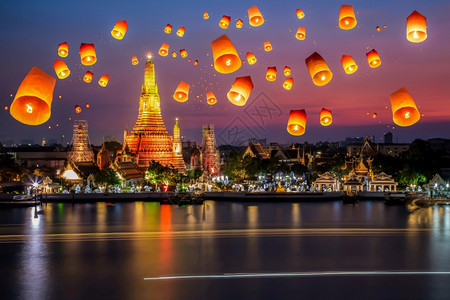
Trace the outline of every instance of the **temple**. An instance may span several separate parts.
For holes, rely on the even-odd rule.
[[[141,168],[146,168],[152,160],[167,166],[171,166],[181,171],[185,171],[185,165],[181,156],[181,147],[177,146],[181,144],[180,137],[180,129],[178,123],[178,118],[174,129],[175,141],[173,140],[171,135],[169,135],[162,118],[160,103],[160,97],[158,93],[158,87],[155,80],[155,69],[154,64],[151,60],[151,55],[148,55],[148,59],[145,65],[144,83],[142,86],[142,90],[139,102],[139,112],[137,120],[133,128],[130,133],[125,128],[123,148],[118,154],[116,160],[120,162],[133,161]]]

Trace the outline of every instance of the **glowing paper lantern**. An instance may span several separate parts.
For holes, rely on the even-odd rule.
[[[411,96],[405,88],[401,88],[392,94],[390,96],[391,107],[393,115],[393,119],[394,123],[398,125],[403,127],[412,125],[419,121],[420,117],[420,114],[414,101]]]
[[[181,57],[184,58],[188,56],[188,54],[186,50],[185,49],[181,49],[180,52]]]
[[[4,105],[4,109],[6,112],[9,108],[10,107],[6,105],[5,107]]]
[[[70,70],[68,68],[66,64],[63,60],[55,60],[54,65],[54,67],[53,65],[56,74],[59,79],[63,79],[67,78],[70,74]]]
[[[318,86],[323,86],[331,81],[333,75],[328,66],[325,60],[316,52],[315,52],[305,60],[307,68],[308,68],[309,72],[314,84]]]
[[[376,68],[380,66],[381,64],[381,60],[376,50],[373,49],[367,53],[366,54],[367,60],[371,68]]]
[[[138,60],[136,56],[132,56],[132,65],[137,65],[139,61]]]
[[[195,66],[199,65],[198,64],[198,60],[195,60],[193,64]]]
[[[90,104],[88,102],[86,105],[86,108],[90,108]]]
[[[106,87],[109,81],[109,75],[105,74],[104,75],[103,74],[98,82],[99,85],[103,87]]]
[[[111,32],[111,34],[115,39],[122,40],[128,28],[128,26],[126,20],[121,20],[123,21],[117,21],[116,24]]]
[[[169,51],[169,45],[165,43],[163,43],[160,48],[158,54],[159,52],[159,55],[163,56],[167,56]]]
[[[89,71],[86,71],[85,76],[84,74],[83,80],[84,82],[89,83],[91,82],[93,77],[93,73]]]
[[[284,75],[286,76],[290,76],[291,74],[291,68],[287,66],[285,66],[284,69]]]
[[[373,119],[377,118],[377,113],[373,113],[372,116]]]
[[[424,41],[427,37],[427,32],[426,17],[422,15],[419,12],[415,11],[412,14],[407,17],[407,21],[406,34],[407,40],[414,43],[419,43]]]
[[[349,5],[342,5],[340,9],[339,18],[339,27],[344,30],[349,30],[355,27],[357,23],[357,20],[356,20],[353,6]]]
[[[76,105],[74,108],[76,113],[79,114],[77,113],[81,113],[82,110],[80,106]]]
[[[183,37],[183,36],[185,32],[185,27],[180,27],[177,32],[177,34],[179,37]]]
[[[264,44],[264,48],[266,52],[270,52],[272,50],[272,46],[270,42],[269,41],[265,41]]]
[[[228,74],[233,72],[237,70],[241,67],[241,61],[237,51],[230,39],[225,35],[223,35],[211,42],[211,45],[214,62],[214,67],[217,72],[224,74]]]
[[[358,67],[354,60],[352,56],[347,55],[343,55],[341,59],[341,63],[343,67],[345,72],[348,74],[353,74],[358,68]]]
[[[167,24],[164,29],[164,31],[166,34],[170,34],[172,29],[172,25],[168,24]]]
[[[247,10],[249,19],[249,24],[254,27],[256,27],[260,26],[264,23],[264,19],[260,11],[257,6],[253,6]]]
[[[33,67],[23,80],[18,89],[10,108],[10,114],[19,122],[29,125],[39,125],[45,123],[50,118],[51,112],[51,106],[56,79],[45,72],[35,67]]]
[[[305,31],[305,27],[298,27],[298,29],[296,33],[296,38],[299,40],[305,40],[306,35]]]
[[[172,53],[172,57],[175,57],[173,58],[177,57],[177,54],[174,50]]]
[[[94,44],[84,43],[83,42],[80,46],[80,52],[81,63],[84,65],[89,66],[95,64],[97,60],[95,50]]]
[[[250,52],[247,52],[246,54],[246,58],[249,64],[252,65],[256,63],[257,61],[257,60],[254,54]]]
[[[177,87],[173,96],[173,100],[174,99],[179,102],[186,102],[188,99],[190,85],[186,83],[183,81],[181,81]]]
[[[211,91],[206,94],[207,102],[209,105],[213,105],[217,103],[217,100],[213,92]]]
[[[226,16],[224,15],[221,19],[219,23],[219,26],[224,29],[227,29],[231,20],[232,19],[228,16]]]
[[[203,19],[206,19],[204,20],[209,19],[209,14],[206,12],[204,12],[203,15]]]
[[[300,110],[291,110],[290,113],[288,121],[287,130],[289,134],[296,136],[300,136],[304,134],[305,132],[307,117],[306,113],[304,109]]]
[[[276,67],[268,67],[266,73],[266,80],[271,81],[275,81],[276,79],[277,70]]]
[[[240,19],[238,19],[236,23],[236,27],[238,28],[242,28],[243,24],[243,21]]]
[[[296,14],[298,18],[299,19],[303,19],[305,15],[303,11],[301,10],[303,9],[298,9],[296,10]]]
[[[376,28],[377,32],[380,32],[381,30],[381,29],[378,25]]]
[[[67,43],[68,42],[65,42],[58,45],[58,55],[61,57],[66,57],[68,56],[69,46]]]
[[[253,83],[250,76],[247,76],[243,77],[237,77],[231,88],[227,94],[227,97],[230,102],[235,105],[240,106],[244,106],[249,98],[251,93],[253,89]]]
[[[292,77],[290,77],[286,79],[283,84],[283,88],[287,90],[290,90],[292,88],[294,81]]]
[[[332,115],[331,111],[324,108],[323,107],[320,113],[320,124],[323,126],[327,126],[331,125],[332,121]]]

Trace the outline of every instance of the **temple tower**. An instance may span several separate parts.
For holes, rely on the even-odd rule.
[[[178,118],[176,118],[176,122],[174,126],[173,137],[173,142],[174,166],[176,169],[185,171],[186,169],[182,153],[182,148],[180,132],[180,128],[178,124]]]
[[[110,165],[111,161],[110,157],[110,153],[108,149],[106,147],[104,142],[102,146],[102,147],[97,155],[97,164],[100,170],[102,170],[107,169]]]
[[[91,147],[88,135],[88,124],[86,120],[74,120],[73,134],[72,141],[70,149],[68,153],[68,160],[71,162],[94,162],[94,154]]]
[[[214,130],[214,125],[207,125],[203,126],[202,133],[203,137],[202,142],[202,150],[203,166],[203,170],[206,175],[211,175],[220,173],[220,153],[216,145],[216,142]]]

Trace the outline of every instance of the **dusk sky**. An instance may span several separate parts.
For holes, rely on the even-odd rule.
[[[450,138],[450,37],[450,1],[404,1],[396,0],[364,1],[244,1],[25,1],[5,0],[0,3],[0,30],[2,41],[0,52],[0,89],[2,105],[10,105],[21,82],[33,65],[56,77],[53,67],[54,59],[62,59],[57,54],[58,43],[69,43],[69,55],[65,60],[71,72],[68,78],[56,81],[50,121],[38,126],[30,126],[19,123],[6,111],[2,111],[0,137],[1,141],[28,139],[38,143],[44,138],[71,141],[73,119],[86,119],[89,123],[89,135],[92,143],[100,144],[103,136],[115,136],[120,143],[126,124],[130,130],[136,121],[147,52],[152,51],[164,122],[171,135],[175,117],[179,117],[182,134],[186,139],[200,142],[202,125],[214,123],[218,144],[238,142],[247,137],[265,138],[282,143],[295,142],[339,141],[352,136],[375,136],[378,142],[385,132],[391,131],[399,142],[409,142],[417,137],[426,139],[436,137]],[[226,33],[245,61],[245,52],[253,52],[258,60],[255,65],[243,64],[239,70],[230,74],[221,74],[214,71],[210,42]],[[407,89],[424,115],[416,125],[401,128],[393,124],[389,95],[403,86]],[[305,64],[305,59],[316,51],[325,59],[333,74],[332,82],[322,87],[314,85]],[[251,76],[255,87],[245,107],[238,107],[229,102],[225,95],[238,76]],[[406,19],[415,9],[427,18],[428,39],[416,45],[406,40]],[[305,109],[308,115],[306,133],[299,137],[291,136],[285,131],[290,109]],[[336,27],[341,4],[354,5],[358,25],[353,29],[344,31]],[[98,61],[94,66],[81,66],[79,51],[80,43],[94,43]],[[172,99],[173,92],[181,79],[191,84],[189,100],[183,104]],[[251,27],[248,22],[247,9],[256,4],[266,21],[261,27]],[[352,55],[359,67],[356,73],[347,76],[339,62],[343,54]],[[170,45],[170,52],[187,49],[188,58],[161,57],[157,52],[163,42]],[[114,40],[110,32],[118,20],[126,20],[129,28],[123,40]],[[383,62],[379,68],[370,69],[364,53],[376,48]],[[321,127],[318,116],[322,106],[333,111],[333,125]],[[291,66],[294,85],[290,91],[283,90],[283,66]],[[269,83],[265,78],[266,69],[273,66],[278,68],[277,80]],[[219,103],[213,106],[206,104],[205,93],[211,90],[215,93]],[[96,83],[101,74],[110,74],[110,81],[105,89]],[[298,41],[294,35],[300,25],[306,27],[306,40]],[[225,31],[217,25],[224,14],[233,20]],[[226,133],[235,129],[243,128],[241,140],[235,140]],[[88,69],[94,73],[94,81],[88,85],[81,78]],[[268,39],[274,47],[271,52],[264,52],[263,44]],[[180,25],[187,28],[182,39],[175,34]],[[299,21],[295,13],[297,8],[302,8],[306,16]],[[236,29],[236,19],[244,20],[244,28]],[[163,30],[166,24],[174,26],[169,36]],[[131,56],[138,56],[139,65],[131,65]],[[272,110],[270,115],[261,107],[266,102]],[[80,105],[83,110],[79,115],[74,112],[74,105]],[[203,11],[209,12],[210,19],[203,20]],[[257,107],[265,117],[253,115]],[[191,64],[195,60],[199,61],[198,67]]]

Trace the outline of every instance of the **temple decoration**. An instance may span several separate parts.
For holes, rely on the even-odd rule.
[[[211,42],[211,45],[214,62],[214,67],[217,72],[224,74],[228,74],[237,71],[241,66],[241,61],[237,51],[233,44],[227,35],[223,35]]]
[[[305,40],[306,35],[305,31],[305,27],[298,27],[298,29],[296,33],[296,38],[299,40]]]
[[[66,57],[68,56],[69,46],[67,42],[64,42],[58,45],[58,55],[61,57]]]
[[[266,80],[271,81],[275,81],[276,79],[277,71],[276,67],[268,67],[266,73]]]
[[[392,94],[390,96],[391,107],[393,115],[393,119],[394,123],[398,125],[403,127],[410,126],[414,124],[420,120],[420,114],[414,101],[411,96],[405,88],[401,88]]]
[[[109,81],[109,75],[107,74],[103,74],[105,75],[102,75],[98,82],[99,85],[103,87],[106,87]]]
[[[88,122],[85,120],[75,120],[73,128],[73,135],[71,144],[68,153],[68,162],[94,162],[94,154],[89,140],[88,131]]]
[[[86,71],[85,76],[84,74],[83,80],[84,82],[89,83],[91,82],[93,77],[93,73],[89,71]]]
[[[126,20],[121,20],[123,21],[117,21],[116,24],[111,32],[111,34],[115,39],[122,40],[125,35],[126,31],[127,31],[128,27]]]
[[[170,34],[172,30],[172,25],[168,24],[167,24],[164,29],[164,31],[166,34]]]
[[[296,14],[298,18],[299,19],[303,19],[305,15],[302,9],[298,9],[296,10]]]
[[[219,26],[224,29],[227,29],[231,20],[232,19],[228,16],[226,16],[224,15],[221,19],[219,23]]]
[[[137,65],[139,62],[136,56],[132,56],[132,65]]]
[[[315,52],[305,60],[307,68],[308,68],[309,72],[314,84],[318,86],[322,86],[325,85],[331,81],[333,75],[328,66],[325,60],[316,52]]]
[[[158,54],[159,52],[159,55],[163,56],[167,56],[169,52],[169,45],[165,43],[163,43],[160,48]]]
[[[332,113],[331,111],[324,108],[323,107],[320,113],[320,124],[323,126],[328,126],[332,124]]]
[[[426,40],[427,38],[427,32],[426,17],[422,15],[419,12],[415,11],[412,14],[407,17],[406,36],[408,41],[412,42],[413,43],[420,43]]]
[[[95,64],[97,60],[96,55],[94,44],[84,43],[83,42],[80,46],[80,51],[79,51],[82,64],[88,66]]]
[[[341,63],[343,67],[345,72],[348,74],[353,74],[358,68],[358,67],[354,60],[352,56],[347,55],[343,55],[341,59]]]
[[[273,51],[271,50],[273,49],[271,44],[268,40],[264,42],[264,50],[267,52]]]
[[[74,108],[76,113],[79,114],[77,113],[81,113],[82,110],[80,106],[76,105]]]
[[[190,85],[183,81],[181,81],[174,92],[173,99],[179,102],[186,102],[188,99]]]
[[[251,65],[252,65],[256,63],[257,61],[257,60],[254,54],[250,52],[247,52],[246,54],[246,58],[250,66]]]
[[[177,32],[177,36],[182,37],[184,36],[185,32],[185,27],[180,27]]]
[[[264,23],[264,19],[260,11],[256,5],[247,10],[249,19],[249,24],[254,27],[256,27],[260,26]]]
[[[181,49],[180,51],[180,55],[182,58],[186,58],[188,55],[187,51],[185,49]]]
[[[367,59],[368,63],[371,68],[376,68],[380,66],[381,64],[381,60],[378,53],[375,49],[373,49],[367,53],[366,54]]]
[[[56,74],[59,79],[63,79],[67,78],[70,74],[70,70],[68,68],[66,64],[63,60],[55,60],[54,64],[53,66]]]
[[[240,106],[244,106],[249,98],[253,88],[253,83],[250,76],[247,76],[243,77],[237,77],[234,82],[231,88],[227,94],[227,97],[230,102],[235,105]]]
[[[288,121],[287,130],[291,135],[298,136],[303,135],[305,132],[307,117],[306,113],[304,109],[300,110],[291,110],[290,113]]]
[[[239,18],[236,22],[236,28],[242,28],[243,26],[243,21],[240,19]]]
[[[342,5],[340,9],[339,18],[339,27],[344,30],[349,30],[355,27],[357,23],[357,20],[356,20],[353,6],[349,5]]]
[[[217,103],[217,101],[216,97],[212,91],[211,91],[207,93],[206,94],[207,102],[209,105],[213,105]]]
[[[286,76],[290,76],[291,74],[291,68],[289,66],[285,66],[283,72],[284,70],[284,75]]]
[[[290,77],[286,79],[283,84],[283,88],[287,90],[290,90],[292,88],[294,81],[292,77]]]

